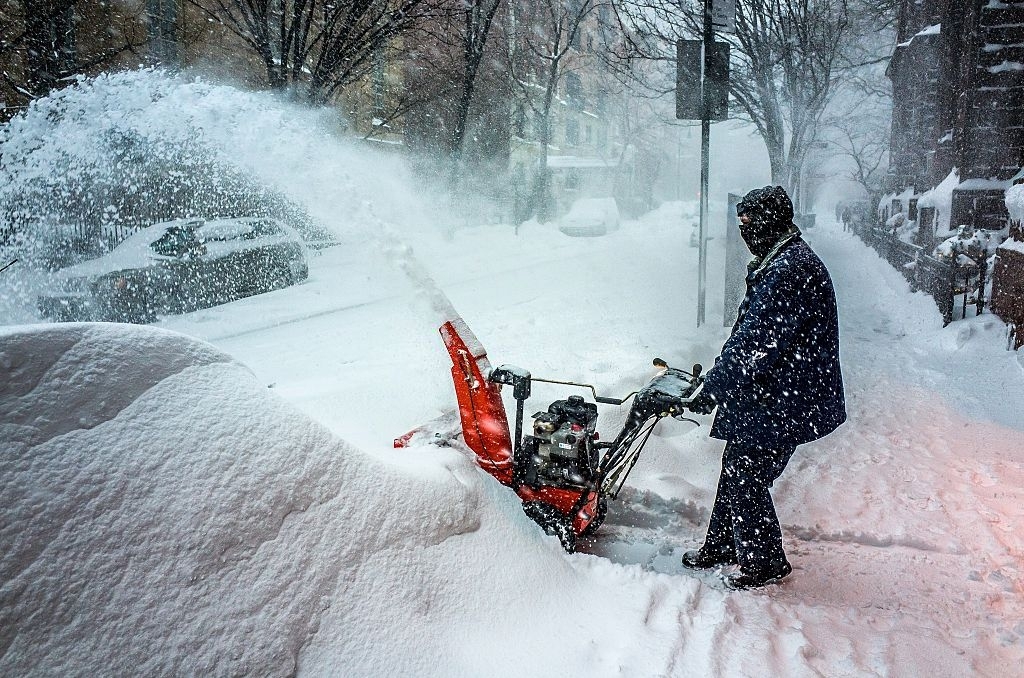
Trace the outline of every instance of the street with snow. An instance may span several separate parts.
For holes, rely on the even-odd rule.
[[[276,103],[199,84],[177,85],[172,97],[140,95],[144,108],[122,107],[103,124],[203,131],[204,140],[302,205],[335,235],[338,244],[309,252],[310,277],[300,284],[187,314],[163,316],[150,326],[42,322],[32,307],[39,276],[15,267],[3,274],[0,314],[0,673],[7,675],[600,676],[1015,676],[1024,662],[1024,357],[1007,349],[1006,326],[990,313],[944,326],[935,304],[852,234],[825,217],[804,235],[831,271],[837,292],[849,421],[826,438],[801,447],[773,491],[794,573],[781,584],[742,593],[726,590],[716,575],[683,570],[679,556],[703,541],[724,444],[707,437],[711,417],[662,421],[599,532],[571,555],[525,516],[517,497],[480,469],[462,444],[393,449],[392,439],[456,407],[449,360],[441,341],[439,307],[450,302],[488,350],[492,364],[516,364],[541,377],[594,384],[600,394],[621,397],[648,381],[655,356],[679,366],[713,363],[736,311],[723,303],[725,205],[712,204],[707,323],[696,328],[696,249],[689,244],[697,203],[672,201],[602,237],[570,238],[551,224],[476,224],[427,200],[394,160],[282,124]],[[97,120],[69,114],[56,136],[41,115],[19,133],[45,167],[47,144],[85,147]],[[600,404],[599,431],[610,440],[622,424],[626,408]],[[571,393],[568,387],[537,384],[527,414]],[[183,101],[193,118],[177,127]]]

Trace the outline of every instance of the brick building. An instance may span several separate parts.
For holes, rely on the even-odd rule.
[[[1011,242],[1019,230],[1009,231],[1005,193],[1024,176],[1024,0],[900,0],[896,46],[887,73],[892,82],[894,98],[888,194],[879,206],[883,219],[898,211],[918,223],[917,243],[929,247],[952,233],[961,224],[1010,234]],[[1012,267],[997,265],[993,305],[995,309],[1021,308],[1021,304],[998,299],[998,295],[1021,286],[1009,284],[1008,275],[1024,280],[1024,266]],[[1024,323],[1024,317],[1005,319]],[[919,202],[928,209],[917,210]],[[953,191],[935,189],[941,185]]]
[[[896,45],[888,71],[894,94],[889,189],[897,194],[909,189],[919,195],[941,183],[955,167],[959,172],[960,185],[954,190],[949,225],[968,223],[981,228],[1001,227],[1007,216],[1000,193],[1013,182],[1024,163],[1024,0],[902,0]]]

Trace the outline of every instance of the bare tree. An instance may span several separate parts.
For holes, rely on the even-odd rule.
[[[91,16],[102,10],[77,0],[6,0],[0,7],[0,78],[20,99],[25,101],[44,95],[74,75],[91,72],[111,62],[126,52],[133,52],[147,43],[148,39],[141,21],[141,12],[116,12],[106,9],[103,17]],[[92,40],[86,49],[80,49],[79,33],[84,29],[101,33],[98,40]]]
[[[455,118],[452,134],[451,150],[456,167],[461,163],[470,108],[474,96],[478,75],[494,20],[501,4],[501,0],[468,0],[464,3],[463,18],[463,28],[460,35],[463,61],[462,77],[458,87],[460,92],[455,112]]]
[[[851,37],[841,55],[841,63],[838,69],[841,79],[837,92],[823,118],[824,136],[835,153],[835,159],[840,161],[846,178],[860,185],[868,197],[875,201],[881,195],[888,168],[892,102],[892,87],[884,71],[892,52],[898,20],[896,3],[889,0],[857,0],[850,5]]]
[[[408,109],[406,119],[406,144],[421,152],[418,162],[429,175],[445,175],[450,190],[475,191],[465,184],[481,177],[478,164],[489,165],[486,175],[503,165],[508,153],[507,130],[509,89],[501,54],[506,37],[502,0],[441,0],[435,14],[422,24],[422,37],[412,46],[404,81],[405,90],[421,92],[420,103]]]
[[[850,160],[852,166],[847,174],[848,178],[862,186],[867,196],[876,197],[881,194],[886,170],[888,165],[889,140],[887,130],[881,130],[883,134],[878,134],[879,129],[872,129],[853,131],[848,128],[844,128],[839,131],[839,138],[832,142],[842,155]]]
[[[817,138],[819,121],[834,92],[839,73],[839,58],[848,38],[849,14],[846,0],[738,0],[735,34],[717,36],[733,44],[730,89],[735,113],[755,125],[767,148],[773,181],[798,190],[803,160]],[[674,67],[674,46],[678,39],[702,35],[703,2],[695,1],[681,5],[671,0],[628,0],[617,4],[618,16],[628,40],[610,54],[627,67],[633,59],[655,59]],[[671,91],[672,87],[667,79],[661,83],[665,91]]]
[[[601,4],[600,0],[575,0],[571,2],[556,0],[536,0],[526,6],[529,13],[522,16],[517,34],[523,47],[522,52],[511,51],[509,61],[513,81],[518,85],[522,100],[533,110],[539,129],[540,158],[532,192],[532,201],[541,220],[549,219],[553,208],[551,196],[551,179],[547,153],[551,142],[551,113],[561,81],[573,68],[572,59],[577,53],[582,26],[588,17]],[[568,92],[568,105],[577,105],[579,93]]]
[[[341,89],[361,79],[372,70],[375,58],[386,52],[393,56],[401,49],[395,44],[396,38],[417,28],[433,11],[434,3],[430,0],[188,0],[194,5],[238,37],[255,52],[265,69],[268,84],[274,88],[290,88],[317,103],[327,102]]]

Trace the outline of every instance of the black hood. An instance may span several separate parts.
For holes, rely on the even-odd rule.
[[[740,225],[740,232],[749,249],[755,257],[764,257],[781,237],[795,229],[793,222],[794,212],[792,202],[785,190],[780,186],[767,186],[748,192],[737,205],[737,216],[748,216],[751,223]]]

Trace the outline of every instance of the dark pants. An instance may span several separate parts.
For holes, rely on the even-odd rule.
[[[776,572],[786,559],[783,547],[781,529],[769,490],[772,484],[782,473],[795,450],[795,446],[775,450],[729,441],[723,454],[723,464],[704,548],[705,552],[727,556],[735,556],[742,570],[749,573]]]

